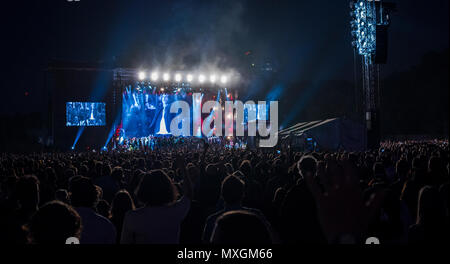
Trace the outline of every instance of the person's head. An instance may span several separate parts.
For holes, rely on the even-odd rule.
[[[49,183],[53,183],[52,184],[56,183],[57,177],[55,171],[52,167],[47,167],[45,170],[46,181]]]
[[[386,178],[386,174],[384,165],[380,162],[375,162],[373,166],[373,174],[375,179],[378,180],[385,180]]]
[[[217,219],[211,238],[211,242],[215,244],[271,244],[273,243],[271,231],[268,228],[262,219],[256,214],[246,211],[242,211],[230,211],[223,214]]]
[[[128,188],[129,190],[133,190],[133,192],[134,192],[140,182],[142,178],[145,174],[145,172],[139,169],[135,170],[131,178],[131,179],[127,180],[129,181]]]
[[[64,203],[69,204],[69,195],[66,189],[59,189],[55,192],[55,196],[56,200],[60,201]]]
[[[86,176],[87,177],[89,173],[89,170],[87,166],[85,165],[81,165],[79,169],[79,174],[83,176]]]
[[[111,176],[114,180],[118,182],[122,181],[124,176],[123,169],[120,167],[114,167],[114,169],[112,171]]]
[[[399,177],[403,177],[407,175],[409,170],[409,166],[407,161],[404,159],[400,159],[396,164],[396,172]]]
[[[105,200],[101,199],[103,200],[99,200],[96,206],[96,209],[97,213],[105,217],[105,218],[109,218],[110,216],[110,207],[109,203]]]
[[[99,195],[98,191],[96,187],[92,182],[90,178],[85,177],[81,176],[74,176],[70,181],[69,185],[70,197],[72,206],[77,207],[85,207],[94,208],[98,201]]]
[[[144,175],[142,179],[137,188],[137,192],[136,194],[139,200],[147,206],[155,207],[156,206],[163,206],[172,204],[176,200],[177,194],[176,188],[172,181],[163,170],[153,170]]]
[[[200,176],[200,172],[199,168],[192,163],[189,163],[187,166],[187,173],[189,176],[191,180],[194,184],[199,180]]]
[[[153,163],[153,168],[156,169],[162,169],[163,167],[163,165],[161,161],[157,160],[156,159]]]
[[[35,209],[39,203],[39,181],[36,176],[30,175],[19,178],[17,182],[15,192],[15,196],[21,207],[24,208]]]
[[[137,166],[140,170],[141,169],[145,170],[146,166],[146,162],[144,158],[140,158],[139,160],[138,158]]]
[[[64,177],[67,179],[69,179],[75,176],[75,170],[73,168],[69,168],[65,170],[64,173]]]
[[[450,183],[446,182],[448,183],[441,185],[440,189],[439,187],[439,192],[441,196],[442,202],[443,200],[444,207],[447,213],[448,220],[450,220]]]
[[[237,205],[241,203],[244,196],[245,187],[245,183],[240,179],[234,175],[230,175],[225,178],[222,183],[221,192],[222,197],[224,201],[227,205]]]
[[[442,170],[441,160],[440,158],[436,156],[433,156],[429,159],[428,164],[428,171],[431,172],[441,172]]]
[[[425,165],[424,167],[423,160],[419,157],[415,157],[412,162],[412,168],[416,170],[420,170],[424,169]]]
[[[205,168],[205,172],[208,177],[215,177],[219,176],[219,168],[214,164],[208,164]]]
[[[114,217],[123,217],[127,211],[134,210],[135,206],[133,201],[129,193],[125,190],[120,190],[120,191],[116,193],[111,205],[111,216]]]
[[[100,185],[95,185],[95,187],[97,191],[98,196],[97,194],[98,200],[104,199],[103,198],[103,191],[102,187],[98,186]]]
[[[1,188],[1,192],[5,193],[8,196],[6,197],[10,197],[14,194],[19,177],[18,179],[18,177],[14,175],[11,175],[7,177],[3,183],[2,181]]]
[[[298,171],[299,171],[301,176],[304,177],[308,173],[312,173],[310,174],[315,175],[317,167],[317,163],[316,159],[312,156],[310,155],[306,155],[308,156],[303,156],[297,164]]]
[[[279,187],[275,192],[274,197],[272,201],[272,204],[277,205],[281,205],[283,203],[284,199],[285,198],[287,193],[285,188]]]
[[[440,223],[445,220],[445,209],[438,190],[437,188],[430,186],[424,186],[419,193],[417,215],[416,223],[419,224],[432,225]]]
[[[250,161],[249,160],[245,160],[240,164],[239,169],[244,175],[248,177],[249,176],[251,176],[252,170],[252,166]]]
[[[103,163],[101,175],[104,176],[110,176],[111,174],[111,170],[112,172],[111,166],[107,163],[105,163],[104,165]]]
[[[31,243],[42,244],[65,244],[66,238],[73,237],[79,238],[81,231],[81,219],[77,212],[73,208],[68,205],[58,201],[52,201],[44,205],[34,214],[27,229],[29,230],[29,239]]]
[[[233,167],[231,163],[228,163],[224,164],[226,171],[228,175],[232,174],[234,171]]]

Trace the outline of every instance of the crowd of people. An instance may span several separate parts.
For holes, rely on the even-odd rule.
[[[369,237],[376,237],[384,244],[438,243],[446,240],[450,232],[449,201],[449,155],[448,140],[431,141],[383,142],[379,149],[365,152],[300,152],[290,149],[237,149],[212,146],[205,141],[199,148],[165,148],[150,150],[68,153],[43,153],[28,155],[0,154],[0,222],[0,239],[2,243],[26,244],[64,243],[69,236],[79,238],[81,244],[289,244],[295,243],[324,244],[361,244]]]
[[[120,138],[120,137],[111,140],[110,148],[114,150],[123,151],[134,151],[138,150],[144,152],[164,149],[177,150],[182,148],[189,149],[199,149],[203,147],[205,139],[197,137],[183,137],[181,136],[177,137],[170,135],[163,136],[150,136],[144,137]],[[246,148],[247,144],[246,139],[242,137],[210,137],[206,140],[208,144],[218,146],[225,148],[232,148],[236,149],[241,148]]]

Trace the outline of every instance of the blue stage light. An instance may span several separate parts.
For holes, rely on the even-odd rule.
[[[84,131],[85,127],[83,126],[84,127],[79,127],[79,129],[78,129],[76,137],[72,146],[71,149],[74,150],[79,139]]]

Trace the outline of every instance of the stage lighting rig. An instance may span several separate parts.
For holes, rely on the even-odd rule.
[[[159,84],[181,86],[187,85],[189,86],[194,85],[199,85],[199,90],[201,87],[207,88],[209,87],[204,85],[210,85],[210,87],[222,88],[237,80],[237,75],[230,73],[217,71],[215,70],[192,73],[187,71],[168,71],[170,70],[161,71],[153,68],[153,71],[149,71],[140,69],[124,68],[118,68],[114,70],[114,79],[115,85],[121,86],[125,86],[131,83],[135,86],[147,87]]]
[[[354,0],[350,2],[351,13],[350,11],[351,19],[350,23],[351,27],[351,32],[353,39],[352,44],[361,56],[368,57],[377,61],[377,63],[385,63],[385,59],[376,57],[376,55],[382,51],[380,45],[384,43],[385,36],[381,36],[390,24],[390,18],[389,14],[393,11],[395,11],[395,4],[386,2],[379,0]]]
[[[351,19],[350,23],[352,40],[352,45],[354,49],[354,57],[358,53],[362,58],[363,91],[364,95],[364,114],[367,131],[367,146],[372,149],[377,148],[380,140],[379,111],[379,83],[379,76],[380,64],[386,63],[387,57],[387,30],[390,23],[390,13],[395,11],[395,4],[382,1],[383,0],[352,0],[350,3],[350,15]]]

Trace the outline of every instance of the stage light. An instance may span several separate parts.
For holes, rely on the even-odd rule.
[[[160,92],[161,90],[163,93],[164,89],[165,88],[160,88]]]
[[[210,78],[211,83],[215,83],[216,81],[216,76],[215,75],[211,75]]]
[[[227,117],[229,119],[233,118],[232,117],[232,114],[228,114]]]
[[[192,82],[193,78],[194,77],[190,74],[187,75],[187,80],[188,82]]]
[[[199,82],[202,83],[205,81],[205,76],[201,74],[199,76]]]
[[[145,72],[141,71],[142,72],[139,72],[138,76],[139,80],[143,80],[147,77],[146,76]]]
[[[230,94],[227,94],[227,98],[230,98]]]
[[[225,84],[225,82],[226,84],[228,80],[226,76],[222,76],[221,79],[221,83]]]
[[[175,76],[175,80],[176,82],[180,82],[182,78],[181,75],[182,74],[176,74]]]
[[[169,81],[170,80],[170,76],[169,73],[164,73],[163,76],[163,80],[165,81]]]
[[[151,75],[151,79],[154,81],[157,81],[159,76],[158,77],[158,73],[157,72],[153,72]]]

